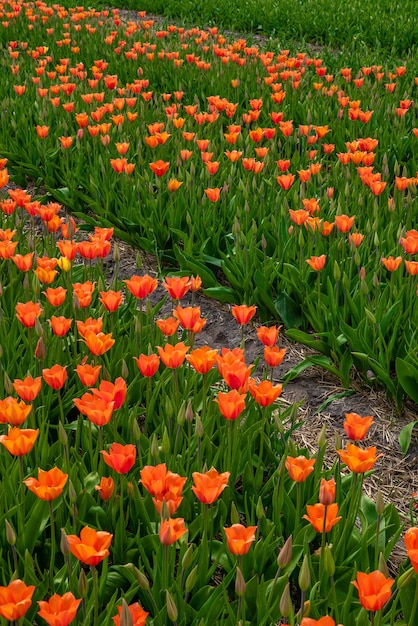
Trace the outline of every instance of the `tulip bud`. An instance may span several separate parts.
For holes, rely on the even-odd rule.
[[[184,403],[181,404],[183,405],[181,405],[177,415],[177,423],[179,427],[183,426],[185,419],[186,408]]]
[[[341,270],[338,262],[336,261],[334,261],[333,273],[334,275],[334,280],[338,282],[341,278]]]
[[[6,530],[6,538],[9,545],[14,546],[16,542],[16,534],[13,528],[6,518],[5,522]]]
[[[30,287],[29,276],[27,272],[26,272],[24,276],[23,283],[23,287],[26,292],[29,291]]]
[[[292,557],[292,534],[287,539],[280,551],[277,558],[277,562],[280,569],[282,569],[287,566],[290,562]]]
[[[140,253],[138,252],[136,256],[136,267],[138,270],[141,269],[142,265],[142,257]]]
[[[61,528],[61,533],[60,548],[62,553],[65,557],[69,555],[70,553],[70,545],[67,538],[64,528]]]
[[[173,406],[169,397],[167,396],[166,395],[165,402],[165,413],[168,419],[170,419],[173,415]]]
[[[135,417],[132,422],[132,434],[135,442],[140,442],[141,432],[137,419]]]
[[[302,591],[306,591],[309,588],[311,580],[308,559],[306,554],[305,554],[299,574],[298,580],[299,586]]]
[[[4,374],[4,386],[6,393],[10,395],[13,394],[14,390],[14,388],[11,380],[6,372]]]
[[[36,318],[35,322],[35,326],[34,326],[37,336],[40,337],[44,336],[44,331],[41,323],[39,320],[39,318]]]
[[[162,452],[167,455],[171,452],[170,451],[171,446],[169,434],[167,429],[165,426],[162,439]]]
[[[154,433],[152,437],[150,449],[152,457],[156,460],[158,458],[160,450],[159,449],[158,440],[156,434]]]
[[[280,611],[283,617],[287,618],[292,614],[293,608],[290,593],[290,586],[288,581],[285,587],[281,596],[279,605]]]
[[[78,591],[79,595],[81,598],[85,598],[87,596],[89,585],[84,569],[81,569],[78,581]]]
[[[244,596],[245,594],[246,588],[246,584],[242,573],[240,568],[238,567],[237,566],[236,572],[235,593],[240,597]]]
[[[119,263],[121,258],[119,246],[118,246],[117,242],[114,243],[113,252],[113,260],[115,263]]]
[[[360,264],[361,260],[360,254],[357,248],[354,254],[354,261],[357,266]]]
[[[379,516],[384,512],[385,506],[382,493],[381,493],[380,489],[378,489],[376,497],[376,511]]]
[[[37,275],[35,274],[33,274],[32,279],[32,290],[34,294],[39,294],[41,289],[41,285]]]
[[[146,576],[135,566],[131,563],[130,563],[125,566],[128,568],[132,571],[135,577],[140,588],[146,591],[150,588],[150,585],[148,580]]]
[[[324,567],[325,571],[329,577],[330,577],[334,576],[335,570],[335,562],[330,548],[327,543],[324,549]]]
[[[125,599],[123,597],[122,600],[122,609],[120,617],[120,626],[134,626],[134,622],[127,603]]]
[[[379,557],[378,566],[378,570],[383,573],[386,578],[389,578],[390,574],[384,556],[382,552],[380,552]]]
[[[129,369],[125,360],[124,358],[122,361],[121,370],[121,372],[122,378],[127,379],[129,376]]]
[[[323,447],[327,443],[326,430],[326,424],[324,424],[319,434],[317,442],[319,447]]]
[[[265,512],[262,500],[260,496],[259,496],[256,507],[256,515],[258,520],[263,519],[261,518],[265,517]]]
[[[166,590],[166,596],[167,614],[169,618],[172,622],[176,622],[177,620],[178,614],[178,610],[174,601],[168,590]]]
[[[66,446],[68,442],[68,437],[64,427],[61,421],[60,420],[58,427],[58,433],[59,441],[61,445]]]
[[[57,262],[58,267],[64,272],[66,272],[70,271],[71,267],[71,262],[68,258],[64,257],[60,257]]]
[[[304,602],[304,605],[300,609],[296,615],[296,620],[298,624],[302,621],[302,617],[308,617],[310,612],[311,605],[309,600]],[[302,609],[302,608],[303,608],[303,612]]]
[[[189,402],[186,409],[185,418],[188,423],[192,422],[193,418],[193,413],[192,404],[193,403]]]
[[[169,519],[170,518],[170,514],[167,503],[165,499],[163,499],[161,508],[160,513],[161,521],[165,521]]]
[[[182,559],[182,567],[185,571],[187,569],[191,566],[192,562],[193,552],[193,547],[191,544],[186,551]]]
[[[283,455],[279,463],[277,470],[277,474],[279,478],[283,476],[285,476],[284,475],[286,471],[286,464],[285,466],[286,461],[286,457],[287,456]]]
[[[239,515],[235,505],[233,501],[231,504],[231,512],[230,516],[231,520],[231,524],[238,524],[240,521]]]
[[[77,494],[74,487],[73,483],[70,478],[69,483],[69,487],[68,491],[71,504],[75,504],[77,500]]]
[[[203,437],[204,432],[203,425],[200,415],[201,414],[196,414],[196,422],[195,429],[196,435],[199,439]]]
[[[199,566],[197,564],[190,573],[186,580],[185,585],[185,589],[188,594],[191,590],[192,590],[195,585],[197,577],[197,574]]]
[[[335,501],[336,489],[336,484],[334,478],[332,478],[329,480],[321,479],[319,494],[319,502],[327,507]]]
[[[38,360],[43,361],[46,357],[47,352],[45,342],[42,336],[38,339],[37,345],[35,351],[35,356]]]
[[[335,431],[334,433],[335,449],[338,450],[342,449],[342,441],[341,436],[339,432]]]

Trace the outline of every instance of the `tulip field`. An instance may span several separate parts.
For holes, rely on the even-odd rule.
[[[322,429],[313,454],[295,442],[301,422],[298,404],[286,401],[286,383],[312,364],[325,368],[348,388],[355,374],[384,389],[397,412],[417,401],[418,244],[417,203],[418,170],[417,62],[405,60],[342,58],[325,49],[321,55],[223,33],[216,27],[189,27],[115,9],[71,8],[40,2],[0,2],[0,423],[0,624],[35,625],[258,626],[415,626],[418,622],[418,504],[411,488],[409,515],[402,514],[377,490],[372,500],[363,487],[385,454],[370,442],[377,416],[346,413],[332,453],[326,443],[334,434]],[[231,324],[242,330],[242,342],[232,348],[205,345],[199,335],[209,322],[198,292],[230,304]],[[120,249],[115,237],[155,256],[156,273],[140,269],[122,280]],[[286,360],[282,335],[316,350],[280,381],[276,369]],[[259,344],[259,358],[249,363],[245,335],[252,326]],[[414,421],[402,431],[401,444],[405,453],[414,438]],[[394,566],[393,554],[402,550],[406,558]]]

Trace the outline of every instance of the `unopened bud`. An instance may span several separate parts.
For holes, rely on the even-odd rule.
[[[326,433],[326,424],[324,424],[319,434],[317,442],[319,447],[324,447],[322,446],[326,445],[327,440]]]
[[[142,265],[142,258],[140,253],[138,251],[136,258],[136,267],[138,270],[141,269]]]
[[[196,420],[195,429],[196,435],[199,439],[203,437],[204,431],[203,424],[201,418],[199,414],[196,414]]]
[[[334,434],[335,448],[336,450],[340,450],[342,447],[342,441],[341,436],[339,432],[335,431]]]
[[[236,572],[235,591],[238,596],[241,597],[245,595],[246,588],[246,584],[242,573],[240,568],[238,567],[237,566]]]
[[[306,591],[309,588],[311,579],[310,574],[308,559],[306,554],[305,554],[299,574],[298,580],[299,586],[302,591]]]
[[[155,459],[157,459],[159,455],[160,450],[159,449],[158,440],[156,434],[154,433],[152,437],[150,449],[152,457]]]
[[[46,357],[47,352],[45,342],[42,336],[38,340],[37,345],[35,351],[35,356],[38,360],[43,361]]]
[[[290,586],[288,581],[285,587],[281,596],[280,601],[279,608],[280,606],[280,611],[283,617],[287,618],[292,614],[293,608],[290,593]]]
[[[113,251],[113,261],[116,263],[120,262],[121,255],[120,254],[120,250],[118,245],[116,241],[114,244]]]
[[[186,580],[185,584],[185,588],[186,592],[190,592],[193,588],[194,587],[196,582],[199,565],[196,565],[190,573]]]
[[[166,596],[167,614],[169,618],[172,622],[176,622],[177,620],[178,614],[178,610],[176,605],[173,599],[168,590],[166,590]]]
[[[162,503],[160,513],[161,520],[164,521],[168,520],[170,518],[170,514],[166,500],[165,501],[165,497],[162,501]]]
[[[191,566],[192,562],[193,552],[193,547],[191,544],[186,551],[182,559],[182,567],[185,571],[187,569]]]
[[[341,269],[339,263],[336,261],[334,261],[334,265],[333,269],[334,279],[335,281],[339,281],[341,278]]]
[[[165,426],[162,439],[162,452],[167,455],[170,453],[171,444],[169,434],[167,429]]]
[[[77,500],[77,494],[74,487],[73,483],[70,478],[69,483],[69,487],[68,491],[71,504],[75,504]]]
[[[89,585],[84,569],[81,569],[78,581],[78,591],[79,595],[81,598],[85,598],[87,596]]]
[[[380,490],[380,489],[378,489],[376,497],[376,511],[378,515],[382,515],[383,511],[384,513],[385,505],[382,494]]]
[[[122,361],[121,370],[121,374],[122,378],[127,379],[129,376],[129,369],[125,360],[124,358]]]
[[[166,395],[165,402],[165,413],[167,417],[167,418],[171,418],[173,415],[173,406],[169,397],[167,396]]]
[[[259,496],[256,507],[256,515],[258,520],[263,519],[261,518],[265,517],[265,512],[262,500],[260,496]]]
[[[141,433],[141,431],[137,420],[134,416],[134,418],[132,422],[132,434],[135,442],[136,442],[140,441]]]
[[[13,528],[6,518],[5,522],[6,530],[6,538],[9,545],[14,546],[16,542],[16,534]]]
[[[231,523],[232,525],[237,524],[241,521],[240,520],[238,512],[234,503],[233,501],[231,504],[231,515],[230,513]]]
[[[61,533],[60,548],[62,553],[65,557],[69,555],[70,553],[70,545],[66,534],[64,528],[61,528]]]
[[[186,408],[184,403],[182,403],[177,415],[177,423],[179,427],[183,426],[185,419]]]
[[[61,421],[60,420],[58,427],[58,433],[59,441],[61,445],[66,446],[68,442],[68,437],[64,427]]]
[[[330,548],[327,544],[324,548],[324,558],[323,563],[324,561],[324,567],[325,571],[329,577],[330,577],[334,576],[335,570],[335,562]]]
[[[192,404],[193,403],[189,402],[186,409],[185,418],[188,423],[192,422],[193,418],[193,413]]]
[[[292,534],[287,539],[280,551],[278,555],[277,560],[278,566],[282,569],[287,566],[290,562],[292,557],[292,549],[293,545],[292,541]]]
[[[415,572],[415,571],[413,567],[411,567],[398,578],[397,586],[400,590],[401,589],[407,586],[413,577]]]
[[[4,386],[6,393],[10,395],[13,394],[14,390],[14,388],[11,380],[6,372],[4,374]]]
[[[141,589],[147,591],[150,587],[149,581],[148,580],[144,573],[139,570],[136,566],[131,563],[127,565],[126,565],[133,573],[136,579],[138,584]]]
[[[123,597],[122,602],[122,610],[120,616],[120,626],[134,626],[134,622],[127,603],[125,599]]]
[[[383,573],[386,578],[389,578],[390,575],[386,561],[382,552],[380,552],[379,557],[378,566],[378,570],[382,573]]]
[[[36,318],[35,323],[35,327],[34,325],[35,331],[38,337],[42,337],[44,334],[44,330],[39,318]]]

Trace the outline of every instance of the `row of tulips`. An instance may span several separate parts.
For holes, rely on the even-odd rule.
[[[234,305],[231,322],[242,327],[242,345],[220,350],[204,345],[200,338],[207,319],[193,300],[202,283],[198,276],[166,276],[163,281],[140,272],[122,281],[118,276],[118,245],[112,241],[113,229],[96,227],[86,240],[114,255],[116,275],[109,282],[103,267],[105,255],[91,259],[81,256],[85,247],[75,222],[67,217],[57,233],[50,233],[47,220],[30,214],[33,206],[49,217],[51,206],[22,191],[8,190],[1,205],[17,202],[13,211],[3,213],[0,242],[14,244],[1,262],[0,375],[0,418],[4,431],[0,438],[1,516],[1,552],[0,616],[7,622],[24,626],[36,623],[64,626],[68,624],[177,624],[272,625],[280,620],[303,626],[323,626],[392,623],[415,625],[417,610],[418,564],[418,531],[414,508],[403,539],[409,556],[392,578],[387,570],[391,554],[405,527],[392,503],[385,503],[379,491],[374,502],[364,494],[363,483],[382,455],[367,441],[374,418],[347,413],[343,432],[335,434],[337,455],[326,453],[328,432],[322,430],[314,457],[295,445],[293,434],[299,425],[298,406],[285,402],[286,385],[275,382],[274,371],[286,357],[278,327],[257,325],[261,372],[246,361],[245,337],[256,316],[256,306]],[[61,206],[52,207],[61,222]],[[161,316],[164,303],[170,314]]]
[[[49,195],[85,218],[86,206],[127,240],[156,255],[158,263],[180,264],[184,272],[201,275],[207,294],[232,303],[255,303],[262,319],[281,319],[291,337],[324,353],[317,362],[331,371],[348,386],[354,368],[386,387],[400,409],[405,393],[416,400],[417,243],[415,210],[418,162],[416,156],[418,129],[414,99],[418,82],[414,61],[370,61],[358,56],[349,61],[287,50],[271,50],[242,39],[227,38],[214,27],[203,29],[158,24],[141,12],[137,20],[126,19],[117,11],[17,3],[12,11],[2,2],[0,36],[7,50],[1,61],[7,77],[1,113],[0,148],[15,181],[24,183],[26,175],[44,183]],[[87,260],[106,256],[108,243],[93,241],[78,244],[78,253]],[[50,231],[60,231],[60,219],[51,207],[40,212]],[[14,199],[1,206],[6,215],[14,210]],[[0,179],[5,185],[9,174],[3,168]],[[6,257],[12,247],[5,244]],[[32,216],[39,208],[31,205]]]

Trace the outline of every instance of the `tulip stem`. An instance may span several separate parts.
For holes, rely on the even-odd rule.
[[[93,583],[94,606],[93,608],[94,610],[93,625],[98,626],[98,613],[99,595],[98,578],[98,574],[97,570],[95,566],[91,566],[92,579]]]
[[[19,456],[19,461],[20,483],[20,505],[18,509],[19,531],[18,533],[23,545],[24,545],[25,509],[25,504],[24,489],[23,485],[24,475],[23,456]]]
[[[415,616],[418,604],[418,578],[417,576],[416,582],[416,586],[414,599],[408,624],[408,626],[414,626],[415,622]]]
[[[51,591],[53,587],[54,575],[54,569],[56,548],[55,525],[54,514],[53,512],[52,499],[49,503],[50,516],[51,532],[51,549],[50,560],[49,573],[50,585]]]

